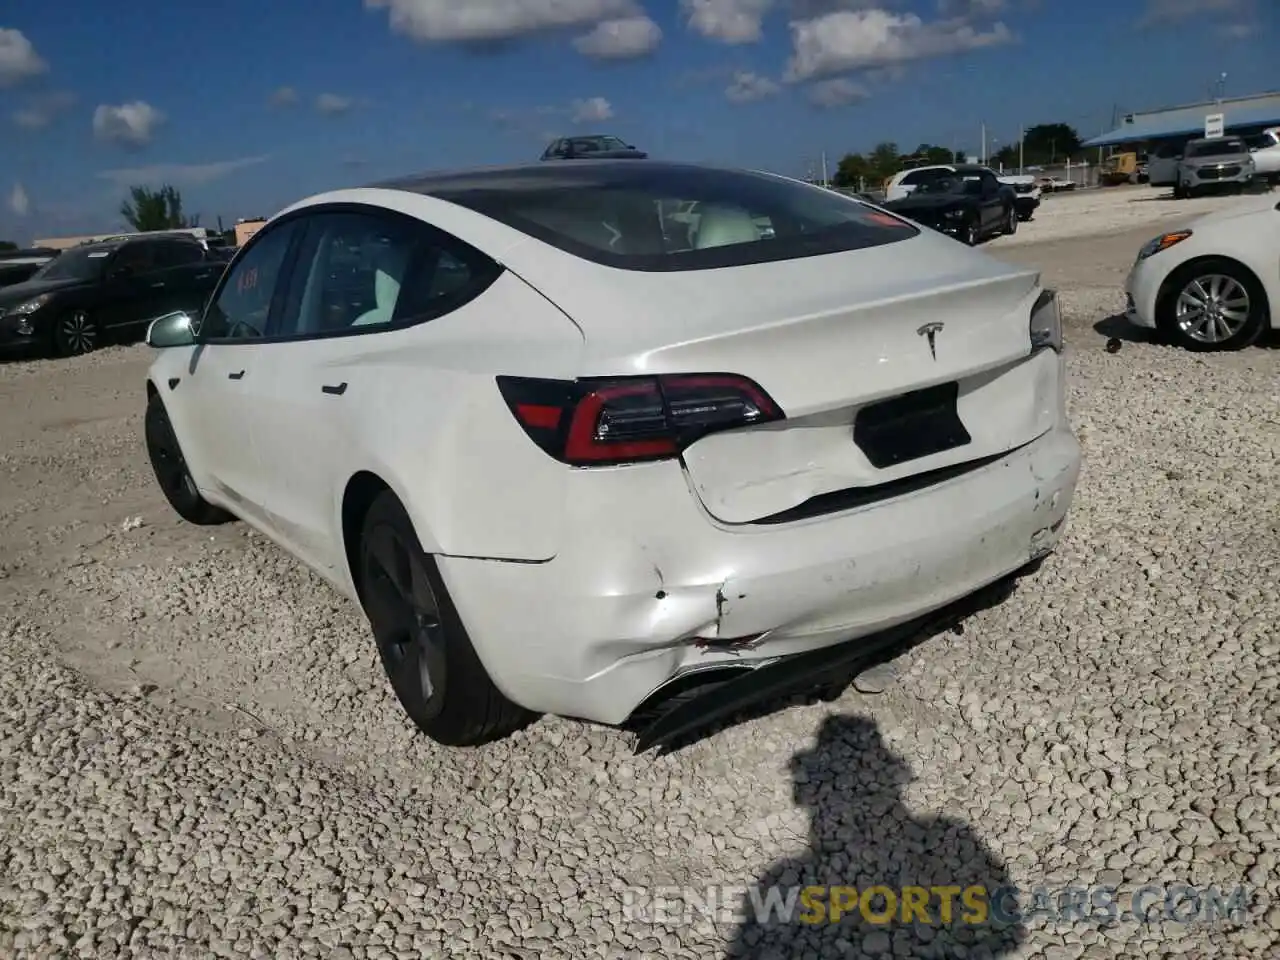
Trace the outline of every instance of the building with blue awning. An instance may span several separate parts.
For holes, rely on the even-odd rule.
[[[1280,92],[1243,97],[1230,98],[1125,115],[1119,128],[1083,142],[1085,148],[1150,144],[1170,139],[1200,137],[1205,136],[1206,120],[1212,115],[1223,114],[1223,132],[1243,135],[1259,131],[1271,126],[1280,126]]]

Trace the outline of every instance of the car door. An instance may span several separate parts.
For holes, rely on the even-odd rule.
[[[175,238],[158,241],[158,254],[159,276],[164,285],[160,290],[161,301],[157,315],[180,310],[195,316],[200,315],[220,276],[224,265],[212,260],[203,246],[194,240]]]
[[[339,523],[341,500],[347,481],[360,466],[351,455],[360,422],[356,414],[374,386],[380,347],[394,351],[405,341],[395,334],[451,311],[481,292],[502,268],[459,242],[417,220],[375,208],[320,208],[308,216],[285,304],[274,321],[263,355],[270,358],[272,375],[255,384],[255,430],[265,472],[276,478],[268,505],[270,522],[284,544],[322,574],[336,580],[345,562]]]
[[[980,205],[982,229],[988,231],[996,229],[1003,223],[1005,212],[1005,198],[1002,193],[1000,182],[996,176],[989,171],[984,170],[980,173],[981,185]]]
[[[1161,144],[1150,157],[1148,165],[1148,181],[1151,186],[1165,186],[1174,184],[1177,179],[1177,169],[1184,150],[1184,143],[1172,143]]]
[[[185,417],[190,424],[191,449],[184,449],[199,484],[212,501],[226,503],[255,525],[265,529],[269,526],[265,505],[273,478],[261,469],[255,428],[264,384],[278,373],[279,356],[267,357],[268,344],[263,342],[273,312],[282,301],[290,258],[299,230],[296,222],[282,221],[257,233],[222,278],[195,331],[197,344],[182,386]]]
[[[105,267],[101,283],[90,309],[100,328],[105,331],[131,327],[153,318],[163,310],[164,283],[157,262],[158,242],[150,240],[138,240],[125,243],[110,256]]]

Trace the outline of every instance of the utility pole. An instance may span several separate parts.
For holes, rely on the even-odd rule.
[[[828,172],[827,155],[824,149],[821,154],[822,182],[824,188],[829,187]]]
[[[1019,148],[1019,175],[1023,175],[1024,171],[1024,151],[1025,127],[1020,127]]]
[[[981,124],[982,163],[984,165],[988,163],[986,124],[984,120]]]

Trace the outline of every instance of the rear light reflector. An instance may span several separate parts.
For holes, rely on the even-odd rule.
[[[690,444],[708,433],[785,419],[783,413],[765,391],[749,378],[731,374],[677,374],[652,377],[596,378],[566,381],[500,376],[497,384],[511,411],[528,436],[545,452],[564,463],[582,466],[619,464],[675,457]]]

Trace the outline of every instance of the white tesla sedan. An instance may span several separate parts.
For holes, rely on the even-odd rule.
[[[1255,343],[1267,330],[1280,328],[1280,204],[1265,200],[1259,205],[1232,209],[1202,217],[1181,229],[1158,235],[1142,247],[1126,281],[1127,319],[1137,326],[1152,329],[1188,349],[1197,351],[1242,349]]]
[[[311,197],[275,216],[233,259],[202,318],[170,315],[152,323],[146,437],[159,485],[177,513],[198,524],[243,518],[363,606],[394,692],[416,725],[443,744],[469,745],[502,735],[537,711],[620,724],[675,690],[861,639],[863,645],[1025,567],[1056,544],[1075,490],[1081,452],[1065,418],[1059,305],[1037,276],[838,193],[768,174],[656,162],[586,161],[423,177]],[[666,220],[696,202],[696,219]]]

